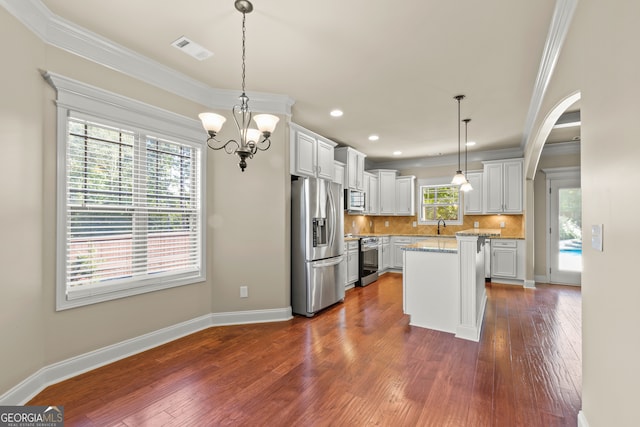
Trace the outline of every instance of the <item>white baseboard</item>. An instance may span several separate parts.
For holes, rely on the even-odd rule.
[[[524,288],[533,289],[535,289],[536,280],[525,280],[524,283]]]
[[[578,414],[578,427],[589,427],[589,424],[586,418],[586,416],[582,410],[580,410]]]
[[[227,325],[284,321],[292,319],[292,310],[290,306],[282,309],[261,310],[223,313],[212,313],[127,340],[58,362],[42,368],[0,396],[0,405],[23,405],[48,386],[108,364],[210,327]]]
[[[211,313],[211,326],[219,326],[244,324],[261,323],[283,321],[290,320],[293,316],[291,307],[280,309],[257,310],[249,311],[228,312],[220,313]]]

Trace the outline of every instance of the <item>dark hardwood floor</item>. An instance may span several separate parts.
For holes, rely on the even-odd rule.
[[[407,317],[402,312],[402,280],[400,274],[387,274],[369,286],[348,291],[345,303],[330,308],[311,319],[298,317],[286,322],[211,328],[51,386],[32,399],[30,405],[65,405],[65,426],[257,426],[261,425],[278,426],[575,426],[581,403],[581,289],[541,284],[536,290],[497,284],[487,286],[489,296],[480,343],[456,339],[450,334],[409,326]]]

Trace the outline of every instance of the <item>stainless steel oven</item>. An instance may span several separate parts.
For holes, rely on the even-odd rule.
[[[365,286],[377,280],[378,276],[378,237],[361,237],[360,240],[360,286]]]

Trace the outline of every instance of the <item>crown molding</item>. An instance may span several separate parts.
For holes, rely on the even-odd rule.
[[[457,153],[443,156],[406,159],[380,162],[367,161],[367,169],[394,169],[399,170],[428,167],[457,165],[458,159]],[[521,148],[508,148],[506,149],[468,152],[467,156],[468,162],[499,160],[513,158],[521,158],[525,154]]]
[[[124,74],[182,97],[213,109],[229,109],[238,102],[239,91],[212,88],[201,82],[79,26],[54,14],[39,0],[0,0],[0,5],[40,38],[43,42]],[[247,92],[254,111],[285,115],[290,117],[294,100],[285,95],[256,92]]]
[[[524,149],[532,134],[535,123],[541,108],[544,97],[549,84],[563,44],[569,29],[573,15],[577,6],[578,0],[557,0],[549,30],[546,40],[536,80],[534,86],[529,108],[526,119],[523,136],[521,143],[521,148]]]
[[[581,150],[581,146],[580,141],[566,141],[568,142],[550,143],[544,144],[541,156],[550,156],[570,154],[579,154]]]

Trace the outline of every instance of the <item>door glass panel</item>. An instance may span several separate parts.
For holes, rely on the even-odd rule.
[[[558,215],[559,234],[558,249],[558,269],[564,271],[582,272],[582,242],[581,188],[560,188],[558,191],[558,200],[559,204]]]

